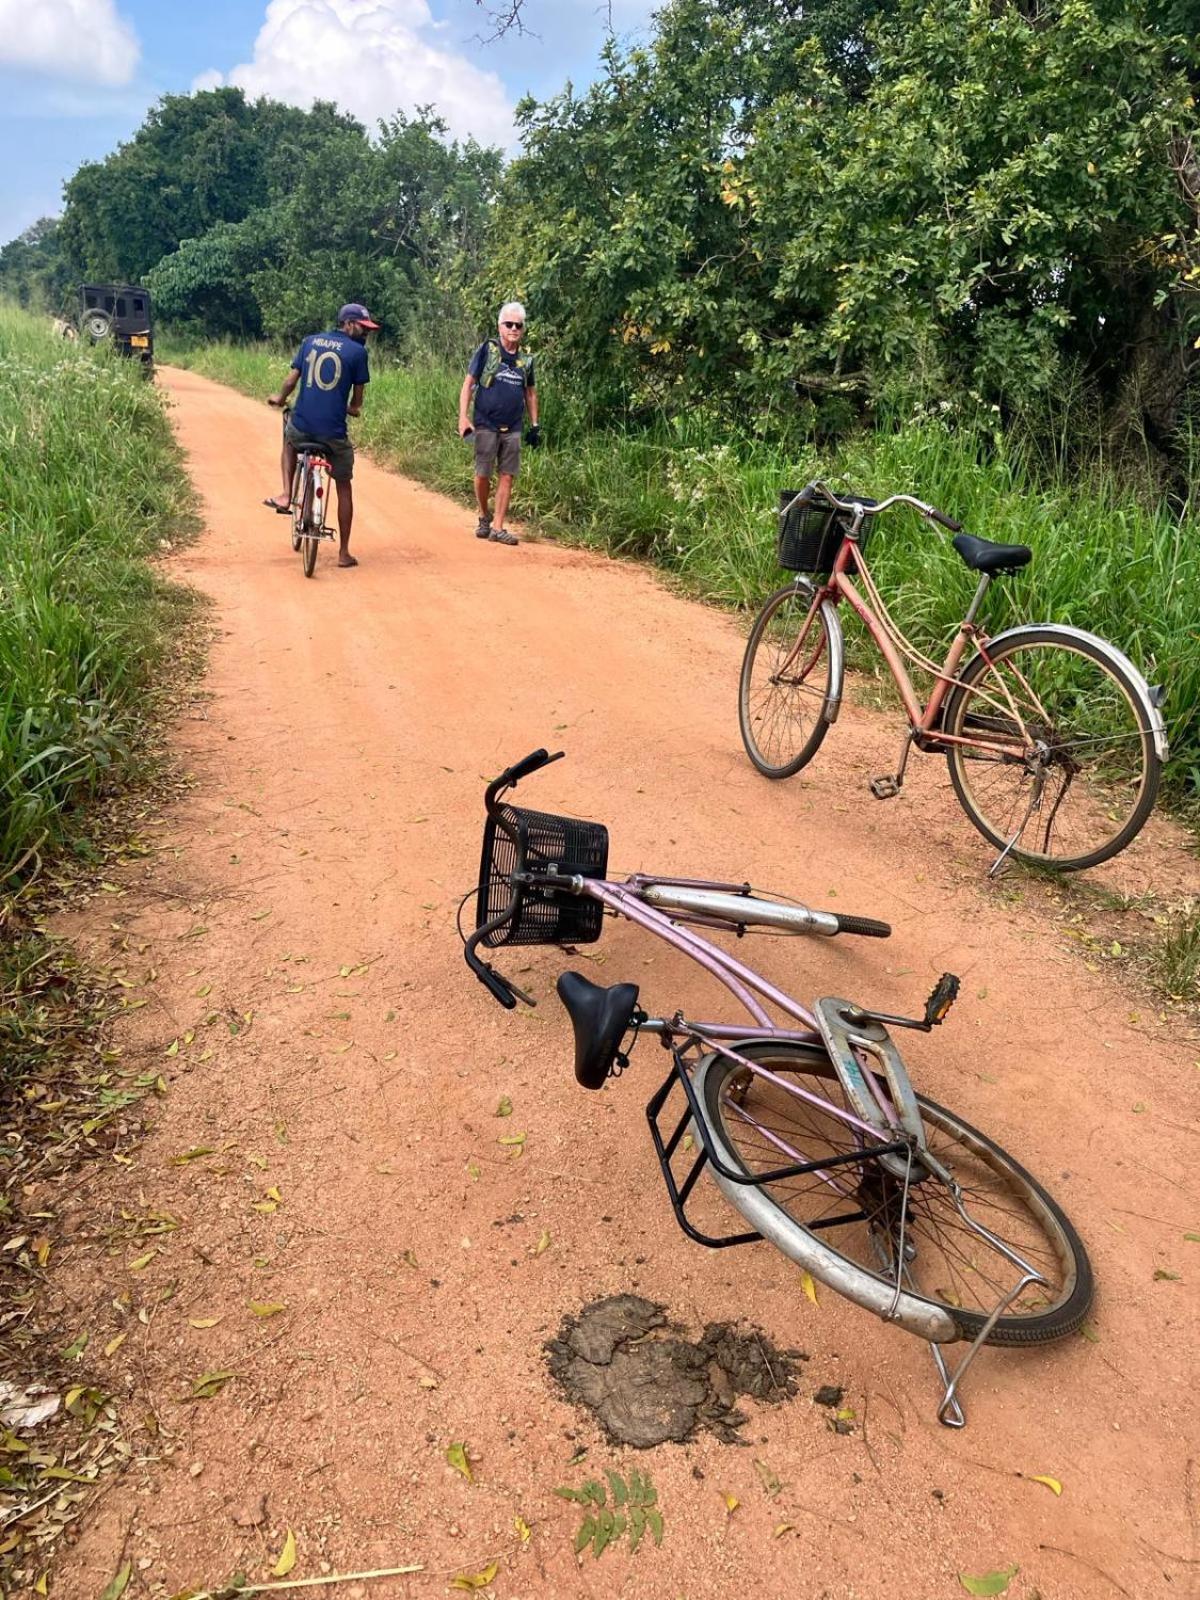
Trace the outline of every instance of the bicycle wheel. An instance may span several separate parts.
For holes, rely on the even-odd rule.
[[[320,484],[320,468],[310,468],[306,480],[303,513],[303,535],[301,543],[302,569],[306,579],[313,576],[316,564],[323,507],[317,496],[317,490]]]
[[[896,1283],[895,1262],[903,1252],[905,1290],[947,1314],[964,1338],[974,1338],[1001,1297],[1018,1282],[1019,1270],[963,1220],[946,1185],[931,1173],[909,1186],[907,1207],[903,1205],[903,1185],[874,1161],[866,1160],[753,1188],[726,1182],[722,1190],[755,1227],[770,1213],[773,1234],[796,1239],[800,1257],[815,1239],[834,1257],[829,1275],[835,1289],[865,1304]],[[918,1094],[929,1150],[954,1176],[971,1217],[1038,1270],[1047,1282],[1028,1286],[990,1332],[988,1343],[1017,1346],[1048,1342],[1078,1329],[1093,1298],[1093,1274],[1084,1246],[1060,1207],[1011,1155],[953,1113]],[[771,1071],[767,1078],[715,1053],[697,1067],[696,1085],[716,1150],[728,1167],[750,1173],[853,1151],[860,1147],[855,1130],[834,1113],[849,1107],[832,1064],[822,1048],[767,1041],[734,1046],[740,1054]]]
[[[303,499],[304,487],[307,481],[307,474],[303,465],[299,461],[293,474],[290,505],[292,548],[294,552],[299,552],[301,546],[303,531]]]
[[[831,698],[841,689],[834,679],[842,657],[832,638],[831,610],[815,604],[816,587],[806,580],[797,580],[770,596],[753,624],[742,665],[739,689],[739,720],[743,744],[752,762],[763,775],[776,779],[791,776],[809,762],[817,751],[829,726],[824,713]]]
[[[1120,660],[1099,641],[1064,630],[1033,628],[1016,632],[969,663],[946,708],[942,731],[953,736],[1026,745],[1024,754],[954,744],[947,749],[950,777],[959,800],[976,829],[1000,849],[1018,835],[1011,854],[1024,861],[1073,871],[1101,863],[1122,850],[1139,832],[1153,808],[1161,772],[1149,718]]]

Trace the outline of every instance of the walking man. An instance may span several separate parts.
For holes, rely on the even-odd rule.
[[[367,332],[380,327],[361,303],[347,303],[339,312],[337,330],[309,335],[302,342],[279,393],[268,398],[272,406],[283,407],[298,384],[301,392],[285,425],[281,469],[286,493],[265,503],[285,511],[295,467],[297,445],[318,445],[328,457],[338,492],[339,567],[348,568],[359,564],[349,551],[353,514],[352,481],[355,451],[347,433],[347,416],[360,416],[365,385],[369,382],[369,367],[365,345]]]
[[[503,545],[517,545],[518,539],[505,526],[512,486],[519,469],[522,434],[531,449],[539,445],[538,408],[533,358],[520,352],[526,321],[524,306],[515,301],[504,304],[498,316],[498,339],[490,338],[478,347],[471,359],[460,393],[459,432],[463,438],[474,436],[474,483],[479,516],[475,535]],[[493,474],[497,476],[494,521],[489,505]],[[469,413],[474,395],[473,424]]]

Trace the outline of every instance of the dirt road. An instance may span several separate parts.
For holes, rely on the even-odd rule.
[[[265,409],[188,373],[163,372],[208,527],[173,570],[213,598],[218,629],[203,703],[177,730],[195,788],[166,818],[159,855],[77,930],[101,958],[119,951],[149,1003],[129,1016],[125,1058],[165,1073],[170,1089],[134,1166],[97,1172],[75,1201],[78,1216],[171,1217],[175,1230],[78,1256],[62,1269],[94,1351],[128,1332],[108,1364],[125,1419],[156,1419],[133,1436],[138,1463],[95,1510],[54,1592],[94,1598],[126,1558],[135,1562],[129,1596],[215,1587],[239,1571],[266,1582],[292,1530],[298,1577],[420,1564],[420,1574],[328,1590],[336,1596],[440,1595],[457,1574],[487,1575],[497,1596],[956,1596],[959,1576],[1017,1567],[1009,1592],[1026,1600],[1200,1593],[1195,1283],[1200,1280],[1197,1049],[1081,958],[1021,888],[982,889],[988,852],[955,807],[940,763],[918,761],[905,797],[880,807],[864,786],[896,753],[896,723],[851,707],[809,774],[779,786],[756,777],[738,746],[734,694],[742,643],[736,622],[673,596],[642,570],[538,543],[509,550],[475,541],[470,513],[362,461],[356,481],[358,570],[302,578],[284,523],[257,504],[275,485],[278,422]],[[508,965],[544,1002],[533,1014],[504,1014],[465,970],[454,931],[454,906],[477,872],[484,781],[501,767],[543,742],[570,757],[521,789],[522,802],[608,822],[614,865],[748,878],[896,925],[890,943],[766,942],[763,963],[802,994],[849,993],[910,1009],[946,966],[963,975],[963,997],[945,1029],[905,1046],[921,1086],[1009,1146],[1059,1197],[1089,1243],[1100,1287],[1089,1335],[1034,1354],[986,1352],[968,1383],[966,1432],[936,1425],[934,1370],[925,1347],[820,1291],[817,1305],[767,1246],[708,1254],[675,1228],[642,1111],[665,1066],[648,1042],[623,1080],[590,1097],[573,1083],[568,1022],[552,994],[560,953],[533,949]],[[553,1389],[542,1348],[568,1313],[626,1289],[662,1303],[695,1337],[706,1323],[740,1318],[806,1355],[798,1398],[772,1407],[749,1402],[741,1449],[710,1434],[641,1454],[615,1448]],[[553,1490],[634,1466],[654,1478],[664,1539],[576,1563],[571,1544],[582,1513]],[[706,987],[696,970],[622,925],[576,961],[600,981],[636,980],[649,1006],[698,1008]],[[1191,870],[1163,829],[1122,859],[1124,882]],[[839,1435],[813,1391],[840,1385],[853,1430]],[[190,1400],[197,1379],[232,1372],[211,1398]],[[466,1445],[473,1482],[446,1460],[451,1445]]]

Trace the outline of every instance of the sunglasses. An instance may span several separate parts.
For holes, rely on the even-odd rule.
[[[504,321],[502,325],[507,329],[512,330],[520,330],[524,328],[525,324],[521,322]]]

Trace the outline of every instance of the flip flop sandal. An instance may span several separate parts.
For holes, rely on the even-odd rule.
[[[273,498],[265,498],[262,503],[265,506],[270,508],[280,515],[289,515],[291,511],[290,505],[281,505]]]

